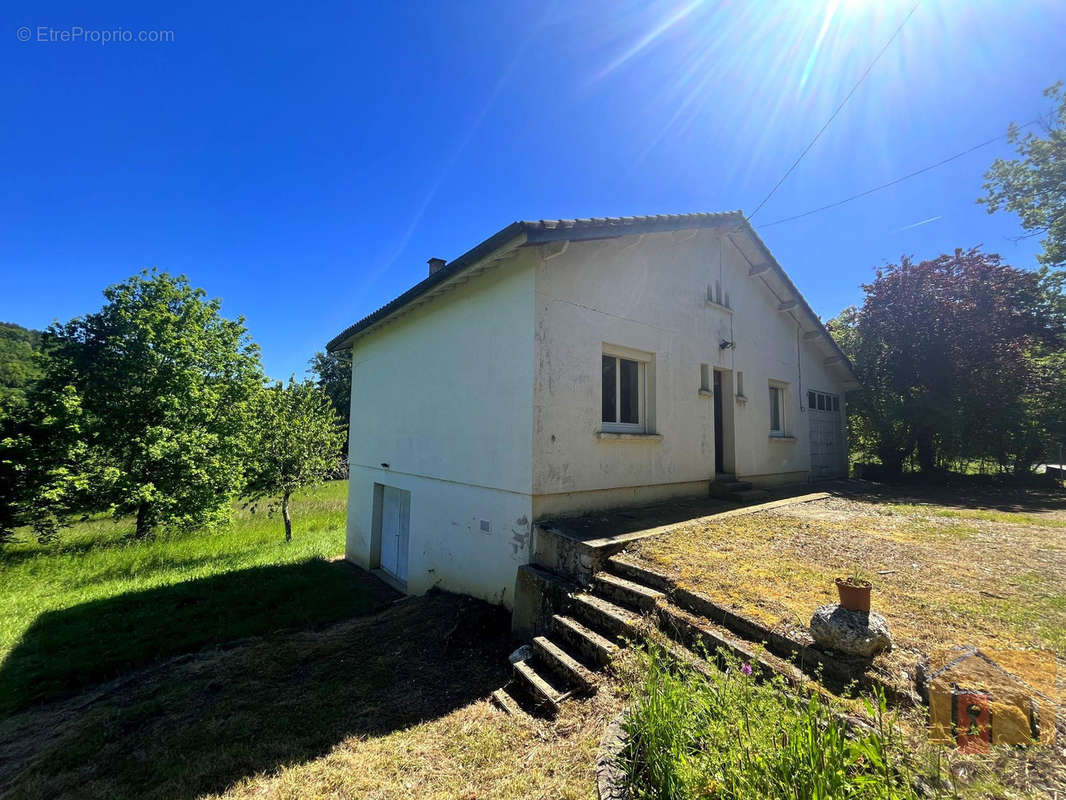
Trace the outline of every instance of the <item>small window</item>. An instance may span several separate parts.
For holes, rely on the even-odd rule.
[[[819,393],[817,397],[817,406],[818,410],[826,410],[826,395]]]
[[[769,385],[769,408],[770,436],[788,437],[789,433],[788,411],[789,405],[789,392],[787,383],[771,381]]]
[[[710,372],[709,365],[703,362],[700,366],[700,390],[706,392],[711,391],[710,378]]]
[[[744,397],[743,374],[742,370],[736,373],[736,393],[738,397]]]
[[[832,411],[839,411],[839,396],[832,396]]]
[[[808,391],[808,408],[813,409],[817,406],[816,392],[812,391]]]
[[[602,357],[602,410],[601,419],[604,431],[627,432],[644,432],[646,411],[645,404],[646,362],[605,352]]]

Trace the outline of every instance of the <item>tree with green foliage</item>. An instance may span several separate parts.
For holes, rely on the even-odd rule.
[[[1063,351],[1062,286],[1045,273],[1019,270],[1001,263],[999,257],[974,249],[917,263],[908,258],[877,272],[876,280],[862,287],[867,295],[861,308],[849,308],[829,324],[832,335],[851,360],[862,388],[849,400],[852,443],[859,450],[876,455],[889,473],[900,473],[905,461],[914,453],[923,473],[963,460],[990,458],[1004,470],[1027,472],[1047,449],[1056,413],[1049,396],[1063,380],[1051,374]]]
[[[16,454],[14,449],[15,421],[9,416],[0,414],[0,545],[10,542],[14,534],[14,530],[20,523],[19,511],[21,496],[18,466],[15,460]]]
[[[1019,125],[1012,123],[1008,130],[1008,140],[1015,145],[1021,158],[1009,160],[997,159],[985,175],[986,196],[979,199],[992,214],[1002,208],[1019,215],[1023,228],[1035,235],[1044,235],[1043,250],[1036,258],[1046,266],[1060,266],[1066,263],[1066,92],[1061,81],[1045,90],[1044,94],[1058,106],[1043,123],[1043,137],[1033,133],[1022,134]]]
[[[36,353],[40,349],[41,332],[24,328],[18,325],[0,322],[0,415],[4,414],[5,408],[11,405],[24,403],[26,389],[39,377],[40,371]]]
[[[325,391],[344,426],[344,439],[341,451],[343,463],[347,463],[352,377],[351,351],[341,354],[316,352],[310,362],[310,370],[316,377],[318,386]]]
[[[270,511],[279,506],[283,518],[286,542],[292,540],[292,526],[290,514],[290,498],[296,490],[326,481],[338,468],[340,448],[344,440],[344,430],[328,394],[310,381],[297,382],[290,378],[288,386],[280,383],[260,391],[255,404],[256,429],[253,439],[253,454],[245,496],[252,502],[268,498]]]
[[[221,316],[221,302],[192,287],[186,278],[148,270],[103,291],[107,302],[100,311],[49,328],[43,338],[43,374],[29,396],[30,417],[22,427],[18,446],[24,485],[31,487],[29,516],[39,536],[50,537],[76,512],[110,511],[116,517],[136,514],[136,536],[145,537],[159,526],[197,527],[225,519],[230,502],[242,487],[251,427],[251,405],[264,384],[257,347],[249,338],[242,319],[228,320]]]

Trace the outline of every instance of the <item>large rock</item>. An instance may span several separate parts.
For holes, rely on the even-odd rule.
[[[815,611],[810,623],[811,634],[817,644],[823,648],[862,658],[869,659],[883,651],[890,650],[892,646],[892,639],[886,619],[876,612],[862,612],[848,610],[838,604],[829,604],[820,607]]]

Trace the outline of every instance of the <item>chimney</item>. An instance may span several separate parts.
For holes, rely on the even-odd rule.
[[[441,269],[446,265],[446,260],[439,258],[430,258],[427,262],[429,266],[429,275],[432,275]]]

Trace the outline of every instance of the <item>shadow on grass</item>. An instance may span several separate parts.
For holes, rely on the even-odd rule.
[[[349,620],[315,631],[278,634],[172,661],[109,684],[86,699],[80,697],[32,709],[0,723],[0,793],[8,797],[192,798],[224,790],[240,781],[323,756],[342,741],[383,735],[439,717],[483,697],[507,680],[508,616],[497,607],[442,592],[420,598],[408,598],[375,615]]]
[[[208,646],[288,628],[306,628],[376,611],[399,596],[378,580],[345,562],[314,559],[293,564],[246,569],[89,602],[70,608],[48,612],[37,618],[0,666],[0,714],[101,681],[169,656],[192,652]]]
[[[950,474],[938,475],[935,479],[924,479],[919,475],[908,475],[894,482],[856,481],[833,481],[825,483],[823,490],[848,496],[854,499],[899,503],[930,504],[963,510],[984,509],[1012,513],[1038,513],[1066,509],[1066,491],[1038,480],[1023,481],[997,477]]]

